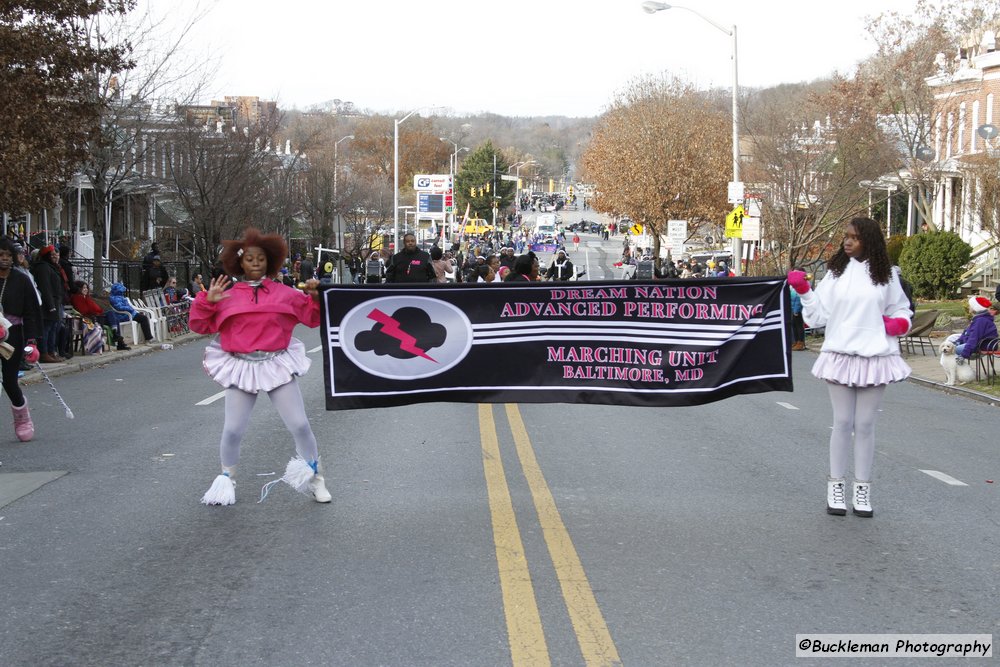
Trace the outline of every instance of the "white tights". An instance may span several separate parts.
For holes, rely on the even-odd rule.
[[[294,378],[289,382],[267,393],[271,401],[289,431],[293,437],[297,453],[309,463],[318,459],[317,442],[309,424],[297,380]],[[220,446],[220,454],[221,462],[224,467],[235,467],[239,461],[240,445],[250,419],[251,411],[258,396],[230,386],[225,392],[225,419]]]
[[[830,397],[833,409],[833,428],[830,440],[830,477],[837,479],[846,477],[848,460],[853,439],[854,451],[854,471],[856,480],[871,481],[874,453],[875,423],[886,385],[866,387],[851,387],[834,383],[828,383]]]

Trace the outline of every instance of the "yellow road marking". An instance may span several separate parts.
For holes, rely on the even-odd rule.
[[[539,520],[585,663],[588,667],[618,665],[622,663],[569,534],[560,516],[554,500],[539,466],[518,408],[516,404],[506,404],[506,411],[522,468],[530,489]],[[483,406],[479,406],[482,424]]]
[[[513,667],[543,666],[551,664],[531,579],[502,462],[491,404],[479,404],[479,415],[482,455],[492,521],[496,554]]]

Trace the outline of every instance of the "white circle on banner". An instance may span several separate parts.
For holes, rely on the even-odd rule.
[[[472,328],[470,320],[458,307],[441,300],[427,297],[399,295],[368,300],[350,310],[340,322],[340,346],[347,357],[362,370],[376,376],[394,380],[414,380],[433,376],[449,370],[465,358],[472,346]]]

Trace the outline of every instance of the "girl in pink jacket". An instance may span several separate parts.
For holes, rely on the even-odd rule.
[[[309,423],[296,377],[305,373],[311,367],[303,343],[291,335],[295,326],[301,323],[314,328],[320,324],[318,280],[310,279],[302,292],[274,280],[287,256],[287,247],[281,235],[264,235],[249,227],[241,240],[224,241],[220,260],[226,274],[213,279],[208,289],[198,293],[190,309],[190,329],[198,333],[218,335],[205,350],[203,366],[208,375],[225,388],[225,418],[220,446],[222,471],[201,500],[210,506],[235,504],[234,471],[239,459],[240,445],[259,391],[266,392],[294,439],[297,455],[288,464],[283,477],[265,486],[261,499],[275,482],[284,481],[321,503],[331,502],[331,496],[325,486],[316,440]],[[239,276],[234,283],[228,275]]]

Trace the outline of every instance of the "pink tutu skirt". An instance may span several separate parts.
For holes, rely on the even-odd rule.
[[[842,385],[863,387],[883,385],[904,380],[910,376],[911,370],[899,354],[869,357],[831,352],[821,352],[812,369],[812,374],[817,378]]]
[[[293,336],[287,349],[274,352],[258,352],[247,354],[231,353],[222,349],[217,339],[213,339],[204,352],[203,367],[208,375],[215,381],[224,387],[235,387],[249,393],[256,394],[261,391],[268,392],[291,381],[294,376],[304,375],[311,366],[311,361],[306,355],[304,344]]]

